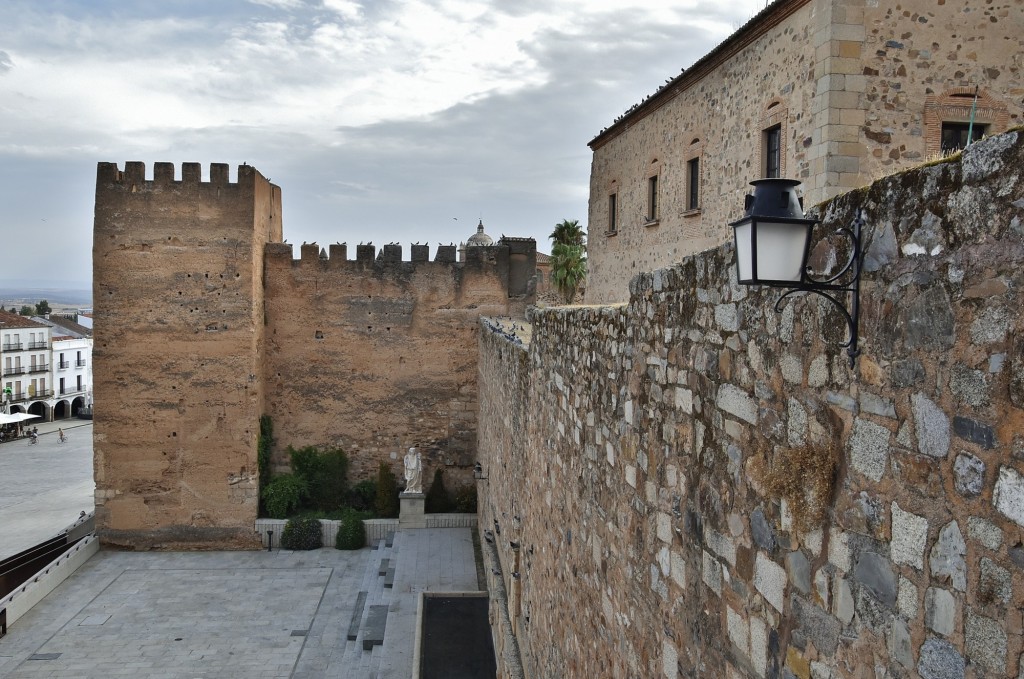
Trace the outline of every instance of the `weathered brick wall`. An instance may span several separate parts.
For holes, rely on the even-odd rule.
[[[831,340],[841,337],[838,315],[817,298],[791,300],[776,314],[777,291],[736,286],[731,245],[696,255],[675,266],[638,277],[626,306],[549,309],[532,313],[532,341],[522,349],[489,330],[481,341],[480,457],[489,478],[481,484],[481,529],[498,522],[502,533],[495,535],[506,585],[511,585],[512,540],[520,544],[520,602],[509,599],[528,677],[714,676],[719,677],[1016,677],[1021,670],[1024,587],[1024,322],[1020,317],[1024,279],[1024,134],[1013,132],[970,147],[962,159],[886,178],[867,188],[841,196],[824,207],[826,225],[847,225],[861,207],[867,212],[865,275],[862,282],[861,355],[854,371]]]
[[[386,261],[370,255],[366,261],[347,260],[342,246],[333,246],[331,256],[321,259],[318,245],[303,246],[302,258],[294,261],[290,244],[268,244],[266,267],[267,290],[266,413],[273,418],[275,437],[274,463],[278,468],[287,467],[286,446],[339,446],[349,454],[351,481],[375,477],[380,460],[389,461],[401,479],[403,454],[412,445],[419,446],[425,463],[424,489],[428,488],[437,466],[449,466],[444,475],[448,489],[469,484],[476,450],[478,316],[522,314],[525,298],[509,298],[507,247],[480,248],[466,263],[416,261]]]
[[[258,510],[256,453],[257,425],[263,403],[258,355],[263,338],[262,283],[262,243],[281,238],[280,191],[250,166],[239,167],[237,183],[229,183],[227,165],[212,164],[210,182],[200,182],[200,165],[187,162],[177,182],[171,163],[156,163],[153,180],[146,180],[143,163],[127,163],[123,173],[111,162],[98,166],[93,257],[96,324],[93,349],[95,392],[94,431],[97,528],[104,542],[138,547],[183,545],[259,546],[252,528]]]

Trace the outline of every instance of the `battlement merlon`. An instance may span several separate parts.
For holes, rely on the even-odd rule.
[[[369,243],[359,243],[355,249],[355,259],[348,259],[349,246],[345,243],[330,244],[326,249],[316,243],[302,243],[299,248],[299,257],[294,259],[294,248],[291,243],[273,242],[266,245],[265,257],[279,266],[287,265],[296,267],[317,266],[336,268],[348,266],[358,268],[432,263],[429,257],[429,245],[417,243],[411,245],[410,260],[403,259],[403,245],[396,243],[384,244],[378,252],[377,246]],[[501,243],[491,246],[477,247],[467,250],[465,262],[458,262],[456,245],[438,245],[433,264],[452,265],[459,268],[477,268],[508,260],[509,254],[515,254],[517,248]],[[522,239],[529,244],[535,250],[534,239]]]
[[[133,186],[137,190],[145,186],[154,187],[168,187],[174,185],[196,185],[201,184],[222,187],[238,185],[252,185],[258,178],[265,182],[270,183],[255,167],[245,164],[238,166],[237,182],[229,182],[229,166],[225,163],[211,163],[209,181],[202,182],[202,168],[200,163],[192,162],[182,163],[180,180],[175,180],[175,164],[167,162],[157,162],[153,164],[153,180],[146,180],[146,163],[138,161],[126,161],[122,172],[116,163],[108,162],[98,162],[97,173],[97,187],[108,185],[121,185],[130,190]]]

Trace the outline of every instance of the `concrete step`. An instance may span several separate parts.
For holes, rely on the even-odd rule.
[[[386,558],[381,560],[378,572],[378,576],[385,576],[390,568],[390,559]]]
[[[386,588],[393,588],[395,577],[395,567],[389,567],[385,575],[384,586]]]
[[[360,621],[361,621],[368,593],[367,591],[359,591],[347,633],[347,640],[352,641],[356,641],[358,634]]]
[[[369,610],[363,630],[363,651],[371,650],[374,645],[383,645],[388,611],[389,606],[385,605],[371,605]]]

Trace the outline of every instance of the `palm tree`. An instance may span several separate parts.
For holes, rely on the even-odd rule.
[[[571,220],[565,219],[560,223],[555,225],[555,228],[550,237],[554,244],[562,243],[568,245],[581,246],[585,247],[585,234],[578,220]]]
[[[556,243],[553,247],[551,257],[552,278],[556,287],[563,296],[567,304],[572,302],[580,283],[585,279],[587,270],[584,246]]]
[[[585,279],[587,270],[585,253],[586,248],[584,231],[578,220],[564,219],[561,223],[557,224],[550,237],[553,242],[551,260],[552,278],[555,286],[565,299],[566,303],[571,303],[581,282]]]

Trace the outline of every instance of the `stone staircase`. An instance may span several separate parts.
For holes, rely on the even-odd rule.
[[[350,620],[340,664],[345,670],[342,674],[331,673],[326,676],[340,676],[356,678],[371,678],[377,676],[380,669],[384,638],[391,601],[397,551],[394,547],[394,533],[389,533],[384,539],[380,539],[373,548],[375,556],[369,560],[358,591],[353,593],[356,598],[352,616]]]

